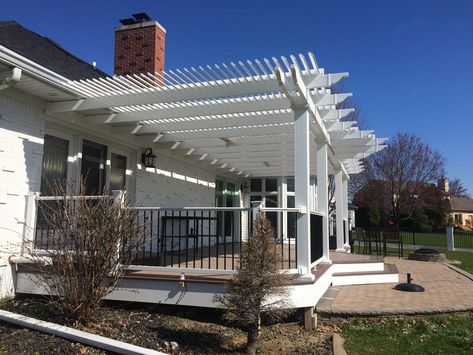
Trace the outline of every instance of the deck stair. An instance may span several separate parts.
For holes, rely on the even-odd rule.
[[[395,283],[399,282],[399,272],[397,268],[394,264],[384,264],[383,270],[361,271],[351,271],[337,272],[333,273],[332,278],[332,286],[353,285],[367,284],[390,283]]]

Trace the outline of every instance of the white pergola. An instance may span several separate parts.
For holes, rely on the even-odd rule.
[[[318,66],[314,54],[250,61],[177,70],[161,73],[132,75],[68,82],[64,85],[80,96],[78,100],[49,102],[45,111],[52,115],[73,111],[82,114],[86,123],[112,126],[115,134],[146,138],[154,149],[178,152],[238,177],[295,176],[295,205],[301,210],[297,222],[297,242],[298,268],[303,275],[311,272],[309,196],[310,176],[316,174],[318,187],[317,210],[324,215],[324,257],[328,259],[328,201],[327,186],[328,174],[333,173],[336,178],[336,207],[337,221],[337,249],[342,251],[346,242],[343,232],[348,220],[347,183],[349,175],[362,171],[361,159],[384,148],[385,139],[376,138],[373,131],[358,130],[355,122],[345,120],[353,109],[336,109],[351,93],[331,93],[331,87],[346,77],[348,73],[327,74]]]

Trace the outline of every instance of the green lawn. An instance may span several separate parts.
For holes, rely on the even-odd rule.
[[[461,318],[453,316],[431,316],[422,318],[394,318],[375,320],[366,320],[354,319],[347,323],[343,330],[342,335],[346,340],[345,347],[349,354],[467,354],[473,354],[473,317]]]
[[[473,274],[473,253],[465,252],[445,252],[447,258],[456,260],[461,261],[461,264],[456,266],[458,267],[472,274]]]
[[[459,268],[473,274],[473,252],[458,252],[460,251],[450,252],[445,250],[441,248],[438,249],[448,257],[446,258],[460,261],[462,263],[459,265],[454,265]],[[415,250],[413,249],[404,248],[404,257],[407,258],[409,254]],[[389,256],[395,254],[396,250],[388,247]]]

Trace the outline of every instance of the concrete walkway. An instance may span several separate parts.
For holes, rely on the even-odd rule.
[[[384,284],[341,286],[331,287],[317,305],[317,312],[321,317],[367,316],[403,314],[417,314],[473,311],[473,280],[459,272],[442,263],[426,262],[399,259],[394,257],[386,257],[384,262],[394,264],[399,268],[400,282],[406,282],[406,274],[410,272],[414,283],[420,284],[425,288],[425,292],[419,293],[397,291],[393,288],[396,284]]]

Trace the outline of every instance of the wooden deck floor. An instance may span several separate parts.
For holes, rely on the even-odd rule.
[[[204,268],[195,267],[196,271],[190,270],[185,270],[185,279],[190,282],[199,282],[220,283],[230,281],[232,274],[224,274],[216,272],[210,269],[231,271],[231,264],[230,257],[227,257],[226,269],[224,269],[224,255],[219,255],[219,258],[213,257],[211,258],[205,257],[201,260],[196,260],[196,265],[200,266],[203,262]],[[383,262],[383,257],[365,255],[330,252],[330,257],[332,264],[323,263],[319,264],[311,272],[316,278],[308,283],[315,282],[334,264],[361,263],[376,263]],[[166,270],[140,269],[140,266],[136,266],[128,270],[126,277],[131,278],[178,280],[182,273],[173,269]],[[192,269],[194,260],[188,262],[187,267],[185,262],[178,263],[176,258],[173,265],[177,267]],[[307,283],[308,281],[299,279],[297,274],[290,275],[292,284]],[[295,245],[284,245],[285,251],[289,255],[289,250],[295,255]],[[293,269],[296,268],[295,260],[290,262]],[[285,265],[289,265],[287,258],[285,258]],[[238,266],[237,259],[235,257],[235,265]],[[170,260],[168,260],[169,264],[167,266],[171,266]],[[219,269],[216,268],[218,262]],[[209,268],[209,261],[211,267]]]
[[[181,250],[180,252],[154,253],[137,253],[136,260],[134,264],[139,265],[172,267],[181,268],[204,269],[227,270],[236,270],[240,264],[240,243],[228,243],[223,245],[207,247],[198,250],[192,249]],[[281,256],[282,261],[281,266],[282,269],[292,269],[296,268],[296,252],[295,245],[289,244],[277,244],[277,251]]]

